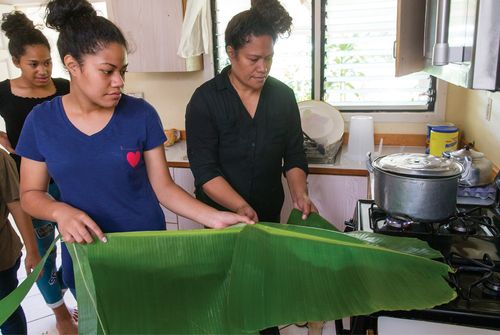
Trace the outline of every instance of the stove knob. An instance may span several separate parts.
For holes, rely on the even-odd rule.
[[[356,224],[355,224],[353,219],[352,219],[344,221],[344,226],[345,224],[344,232],[349,232],[357,230]]]

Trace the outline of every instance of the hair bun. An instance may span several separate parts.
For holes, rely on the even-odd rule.
[[[6,36],[10,39],[17,33],[26,31],[30,31],[35,29],[33,22],[23,13],[19,11],[15,11],[10,13],[4,13],[2,16],[2,20],[1,29],[5,32]]]
[[[251,10],[255,11],[267,22],[272,26],[277,34],[281,34],[290,33],[292,23],[292,19],[284,7],[280,4],[278,0],[251,0]]]
[[[89,2],[85,0],[52,0],[47,4],[46,13],[46,23],[48,27],[53,28],[59,31],[65,26],[74,22],[80,22],[80,20],[84,20],[90,16],[98,16],[95,10]]]

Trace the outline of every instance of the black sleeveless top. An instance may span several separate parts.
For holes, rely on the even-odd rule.
[[[4,120],[8,138],[13,148],[17,145],[20,134],[26,118],[30,111],[37,105],[45,101],[52,100],[55,96],[64,95],[69,93],[69,81],[62,78],[52,78],[56,88],[56,94],[42,98],[32,98],[20,97],[13,94],[12,93],[9,79],[0,82],[0,115]],[[18,170],[20,166],[20,157],[14,154],[10,154],[16,162]]]

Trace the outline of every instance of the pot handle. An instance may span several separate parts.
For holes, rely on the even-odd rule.
[[[371,173],[375,172],[374,171],[373,165],[372,162],[371,152],[368,152],[366,156],[366,164],[367,170]]]

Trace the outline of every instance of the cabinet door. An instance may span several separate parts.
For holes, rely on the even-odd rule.
[[[396,67],[395,72],[397,77],[420,71],[425,67],[425,58],[423,53],[424,47],[424,37],[425,9],[426,1],[404,0],[398,0],[397,19],[397,35],[394,49],[396,62],[395,63]]]
[[[195,187],[194,186],[194,176],[189,168],[174,168],[174,176],[176,184],[185,190],[190,194],[194,196]],[[191,220],[181,216],[178,216],[178,225],[180,230],[195,229],[199,229],[203,228],[203,225]]]
[[[280,222],[282,223],[286,223],[291,212],[293,208],[293,204],[289,190],[286,178],[285,179],[282,175],[282,182],[284,191],[284,195],[285,197],[280,216]]]
[[[178,230],[178,219],[177,214],[169,210],[162,205],[160,203],[160,206],[164,214],[166,223],[167,230]],[[169,172],[172,177],[174,179],[174,175],[173,168],[169,168]]]
[[[328,175],[308,175],[308,185],[310,197],[318,209],[320,215],[330,222],[334,224],[339,230],[344,231],[344,221],[352,218],[357,200],[367,198],[368,190],[368,177]]]
[[[128,70],[132,72],[173,72],[199,70],[199,68],[193,69],[187,69],[186,59],[178,56],[177,51],[180,39],[183,17],[183,5],[181,0],[107,0],[108,17],[121,28],[131,47],[131,52],[128,57]]]
[[[344,221],[352,218],[357,200],[367,198],[368,190],[368,177],[330,175],[308,175],[308,187],[309,195],[319,212],[319,214],[331,223],[338,229],[344,231]],[[281,222],[285,223],[293,206],[286,181],[283,181],[285,192],[285,202],[281,214]]]

